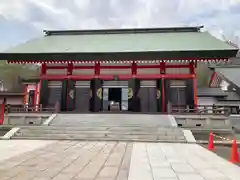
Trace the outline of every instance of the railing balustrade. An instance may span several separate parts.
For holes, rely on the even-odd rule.
[[[25,112],[36,113],[42,112],[46,113],[51,112],[51,113],[56,111],[55,108],[56,107],[42,107],[42,105],[30,105],[32,106],[26,105],[6,105],[5,108],[5,113],[27,113]]]
[[[193,108],[189,108],[185,106],[180,105],[180,106],[173,105],[172,108],[172,113],[175,114],[206,114],[223,115],[236,114],[240,114],[240,111],[237,111],[236,108],[238,107],[234,106],[223,106],[199,105]]]
[[[172,111],[167,113],[172,114],[204,114],[223,115],[236,114],[240,114],[240,111],[239,111],[235,109],[239,107],[233,106],[219,106],[203,105],[199,105],[193,108],[190,108],[184,105],[176,106],[177,105],[172,105],[171,110]],[[47,107],[42,107],[42,105],[31,105],[33,106],[25,105],[5,105],[5,113],[24,113],[28,112],[32,113],[45,112],[54,113],[59,112],[59,108],[55,105]]]

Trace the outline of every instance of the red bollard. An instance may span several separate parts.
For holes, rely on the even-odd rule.
[[[232,142],[232,150],[231,155],[230,162],[235,163],[240,163],[238,149],[235,137],[234,140]]]
[[[211,131],[209,135],[208,150],[213,151],[215,149],[213,139],[213,134]]]
[[[5,106],[5,103],[3,102],[1,106],[0,113],[0,124],[1,126],[4,122]]]

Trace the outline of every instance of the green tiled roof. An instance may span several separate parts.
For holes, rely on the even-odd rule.
[[[107,30],[65,31],[45,31],[45,35],[44,37],[32,40],[13,48],[3,53],[0,53],[0,59],[6,58],[11,60],[24,59],[36,59],[36,60],[48,58],[44,60],[66,60],[66,56],[73,60],[90,60],[123,59],[145,59],[160,59],[164,58],[168,59],[191,58],[228,58],[236,55],[237,49],[234,47],[213,37],[207,32],[200,32],[200,27],[191,27],[187,28],[165,28],[143,29]]]

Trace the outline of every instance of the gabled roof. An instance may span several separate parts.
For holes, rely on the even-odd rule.
[[[230,65],[232,66],[225,66],[219,67],[215,67],[215,71],[219,74],[225,79],[229,82],[232,83],[237,86],[240,87],[240,66],[238,65],[234,65],[236,66]]]
[[[0,54],[0,59],[9,60],[79,60],[156,60],[165,59],[170,60],[181,59],[185,60],[202,59],[206,59],[227,58],[235,56],[237,52],[237,48],[219,40],[212,36],[207,32],[201,32],[202,25],[199,27],[183,27],[161,28],[137,29],[123,29],[101,30],[80,30],[60,31],[45,31],[45,36],[44,37],[32,40],[25,43]]]

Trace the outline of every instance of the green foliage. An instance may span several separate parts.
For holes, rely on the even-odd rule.
[[[16,91],[20,89],[21,87],[20,77],[22,78],[26,78],[34,76],[38,76],[39,72],[37,68],[34,68],[28,65],[8,64],[7,65],[6,61],[0,61],[0,80],[3,81],[5,88],[9,89],[7,90],[12,90]]]

